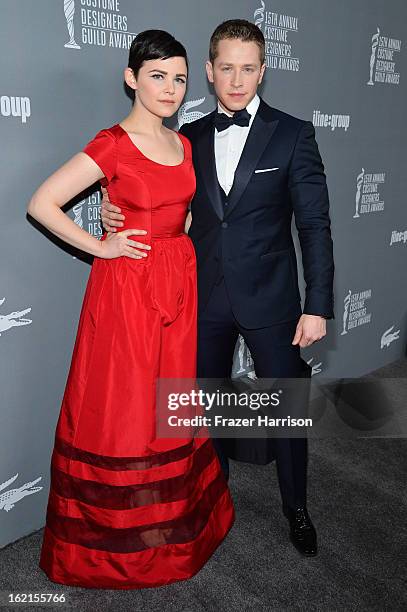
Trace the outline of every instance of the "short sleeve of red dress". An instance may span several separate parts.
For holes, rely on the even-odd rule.
[[[97,133],[95,137],[87,144],[83,150],[83,152],[90,156],[100,168],[104,175],[100,182],[105,188],[115,176],[117,163],[117,153],[116,138],[107,128]]]

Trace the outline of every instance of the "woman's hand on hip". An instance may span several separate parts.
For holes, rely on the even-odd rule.
[[[144,235],[148,232],[144,230],[134,229],[129,229],[121,232],[109,233],[104,241],[101,241],[101,252],[100,257],[104,259],[111,259],[124,256],[136,259],[147,257],[147,253],[140,249],[150,250],[151,246],[147,244],[141,243],[131,239],[129,237],[133,235]]]

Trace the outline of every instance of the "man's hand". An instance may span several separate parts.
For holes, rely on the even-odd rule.
[[[120,242],[113,245],[108,249],[107,241],[113,237],[111,234],[117,232],[116,227],[121,227],[125,224],[121,221],[125,219],[124,215],[120,214],[121,210],[120,208],[110,203],[108,193],[106,189],[102,187],[101,220],[104,228],[109,234],[105,243],[105,252],[110,254],[105,257],[113,257],[123,255],[137,259],[148,256],[146,252],[135,249],[151,250],[151,246],[140,242],[126,238],[131,235],[145,235],[148,231],[140,229],[126,230],[120,233],[126,234],[124,245]],[[116,253],[120,248],[125,251],[123,253],[111,255],[111,253]]]
[[[125,224],[121,221],[125,219],[125,216],[121,214],[121,209],[118,207],[110,203],[109,196],[107,191],[103,186],[102,189],[101,215],[101,219],[104,229],[108,232],[117,232],[117,227],[121,227]]]
[[[323,316],[307,314],[302,314],[298,322],[295,335],[292,344],[295,345],[299,344],[300,348],[308,347],[325,336],[326,334],[326,321]]]

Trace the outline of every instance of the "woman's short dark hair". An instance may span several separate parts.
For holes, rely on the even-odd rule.
[[[166,59],[177,56],[184,58],[188,69],[188,62],[186,48],[167,31],[151,29],[140,32],[133,40],[130,48],[128,66],[133,72],[137,79],[139,70],[145,61],[157,59]]]

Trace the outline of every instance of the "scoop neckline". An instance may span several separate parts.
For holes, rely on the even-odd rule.
[[[173,165],[167,164],[163,164],[152,159],[145,155],[134,142],[131,138],[129,133],[118,123],[116,125],[122,130],[127,137],[132,146],[146,159],[155,164],[160,166],[172,168],[170,167],[179,167],[185,163],[186,159],[186,151],[184,143],[182,139],[178,133],[173,130],[177,135],[181,143],[183,150],[184,156],[182,161],[178,164]]]

